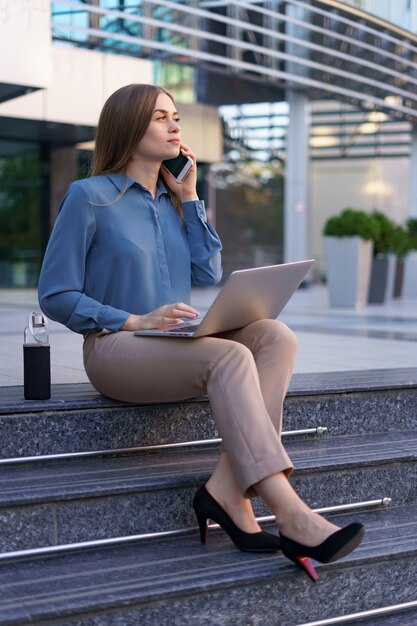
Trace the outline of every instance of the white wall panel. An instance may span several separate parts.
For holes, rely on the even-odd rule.
[[[119,88],[130,83],[153,83],[153,64],[149,62],[127,57],[117,55],[105,54],[103,60],[103,104],[106,98]]]
[[[103,71],[104,61],[101,53],[74,48],[55,46],[53,55],[54,65],[52,86],[46,91],[44,118],[50,121],[88,125],[95,125],[102,103],[103,81]]]
[[[13,117],[18,118],[38,120],[44,119],[44,112],[45,90],[41,90],[10,100],[0,104],[0,116]]]
[[[115,57],[103,53],[56,45],[51,48],[50,55],[53,69],[50,86],[41,92],[27,95],[0,104],[0,115],[4,116],[90,126],[96,124],[103,104],[108,95],[124,84],[132,82],[152,82],[152,62],[119,56]]]
[[[409,187],[410,165],[408,158],[396,158],[374,159],[364,160],[356,159],[315,162],[311,162],[311,200],[312,212],[311,227],[309,236],[313,255],[319,262],[322,260],[324,247],[322,233],[323,226],[327,218],[338,213],[343,209],[347,207],[364,210],[370,212],[375,209],[383,212],[398,224],[404,223],[409,216]]]
[[[50,83],[51,71],[51,55],[50,0],[0,0],[0,83],[7,83],[32,87],[45,87]]]
[[[0,104],[0,116],[4,116],[71,124],[93,126],[97,123],[102,106],[109,95],[122,86],[134,82],[153,83],[153,65],[149,61],[56,45],[52,49],[53,72],[51,85],[47,89]],[[177,104],[182,119],[181,123],[183,140],[190,145],[197,155],[198,160],[210,163],[222,159],[222,131],[217,107],[200,104]]]

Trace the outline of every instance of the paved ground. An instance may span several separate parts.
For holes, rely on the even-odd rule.
[[[373,369],[387,369],[401,367],[415,367],[417,363],[417,298],[393,300],[383,305],[370,305],[362,310],[344,309],[329,309],[327,302],[327,289],[321,285],[297,291],[280,317],[298,334],[299,348],[295,372],[299,373]],[[39,309],[35,290],[0,290],[1,351],[0,368],[0,386],[22,385],[22,352],[23,334],[28,312]],[[88,382],[83,369],[81,354],[82,337],[55,323],[51,323],[51,339],[52,383]],[[217,293],[217,288],[193,289],[193,304],[200,312],[204,312]]]

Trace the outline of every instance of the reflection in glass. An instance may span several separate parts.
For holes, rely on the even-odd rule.
[[[14,142],[0,141],[0,287],[36,287],[40,262],[41,234],[40,205],[40,162],[37,144]]]

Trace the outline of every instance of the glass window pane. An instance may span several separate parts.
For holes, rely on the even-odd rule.
[[[0,140],[0,286],[7,287],[36,287],[39,270],[41,250],[40,187],[40,165],[39,152],[37,144],[4,141]]]

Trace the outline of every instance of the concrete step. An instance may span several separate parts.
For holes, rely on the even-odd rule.
[[[387,597],[398,603],[414,600],[417,575],[417,504],[361,514],[360,518],[366,526],[365,538],[360,547],[345,559],[329,565],[317,565],[320,580],[315,584],[280,553],[269,555],[248,554],[236,550],[222,531],[210,531],[207,546],[200,545],[197,532],[186,537],[140,542],[134,545],[75,552],[59,556],[16,560],[9,563],[0,563],[0,626],[50,625],[73,626],[193,626],[204,623],[210,626],[293,626],[316,620],[380,607],[382,598]],[[359,516],[345,515],[332,517],[335,523],[345,525]]]
[[[111,400],[97,394],[89,384],[54,386],[51,401],[24,401],[22,387],[0,388],[0,458],[98,450],[213,438],[218,436],[207,398],[200,398],[184,402],[159,405],[132,405]],[[417,412],[417,367],[397,370],[381,370],[294,375],[285,404],[284,415],[284,431],[326,426],[330,434],[338,435],[414,429]]]
[[[192,527],[196,525],[191,503],[196,488],[207,480],[215,464],[218,453],[218,446],[206,446],[201,449],[195,449],[124,455],[68,461],[35,462],[2,466],[0,489],[0,552],[142,533]],[[417,502],[417,490],[415,484],[417,453],[417,430],[336,437],[321,437],[315,440],[289,441],[287,448],[296,468],[291,480],[298,493],[314,508],[391,497],[395,505]],[[264,515],[270,512],[257,502],[257,512]]]

